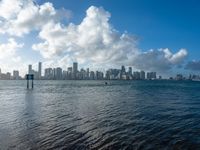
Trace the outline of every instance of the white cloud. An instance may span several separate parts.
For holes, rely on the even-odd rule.
[[[5,43],[0,43],[0,64],[4,64],[1,67],[2,70],[7,71],[11,71],[15,69],[20,69],[22,74],[23,72],[24,74],[24,64],[22,62],[21,58],[17,53],[18,50],[24,46],[24,44],[20,44],[15,41],[16,40],[11,38]]]
[[[16,50],[23,47],[23,44],[18,44],[14,39],[10,38],[7,43],[0,43],[0,60],[4,60],[4,59],[6,60],[10,58],[11,58],[16,55]]]
[[[191,60],[193,61],[189,61],[185,66],[185,69],[192,71],[200,71],[200,59],[199,61],[195,60]]]
[[[8,20],[17,16],[15,15],[21,10],[22,4],[22,0],[3,0],[1,1],[0,2],[0,17],[1,17]]]
[[[102,8],[99,8],[92,6],[87,10],[87,15],[81,23],[80,25],[70,24],[67,27],[59,23],[55,24],[54,22],[50,22],[43,27],[39,35],[39,37],[45,42],[33,45],[33,49],[39,50],[42,55],[46,58],[50,58],[56,55],[62,56],[68,54],[73,58],[73,57],[80,60],[87,58],[87,61],[98,62],[111,62],[122,61],[127,58],[130,53],[137,53],[138,49],[135,46],[135,42],[134,38],[129,35],[125,33],[121,35],[112,27],[109,23],[110,14]]]
[[[182,60],[186,57],[188,53],[186,49],[180,49],[177,53],[173,54],[172,53],[169,49],[163,49],[165,50],[161,50],[165,53],[165,58],[166,58],[173,64],[177,64],[182,62]]]
[[[177,66],[183,63],[183,62],[187,56],[187,51],[184,49],[180,49],[177,53],[173,54],[170,50],[166,48],[167,49],[151,50],[150,50],[146,52],[142,52],[138,55],[136,55],[132,62],[136,68],[145,70],[158,71],[166,71],[170,69],[175,66]]]
[[[127,65],[132,66],[138,69],[153,70],[168,70],[175,65],[180,65],[187,55],[187,51],[185,49],[181,49],[176,53],[174,54],[168,49],[150,50],[146,52],[140,51],[137,47],[137,40],[132,36],[126,33],[121,34],[110,25],[109,20],[111,16],[109,12],[106,11],[102,8],[91,6],[86,12],[86,16],[79,25],[77,25],[70,23],[67,27],[60,23],[50,22],[44,26],[38,36],[44,41],[41,43],[35,44],[31,47],[35,50],[39,51],[44,58],[51,59],[72,60],[76,60],[84,64],[88,62],[93,64],[98,67],[102,65],[106,66],[117,65]]]
[[[51,66],[53,65],[63,67],[73,61],[77,61],[81,64],[96,66],[96,67],[101,68],[101,66],[106,67],[124,65],[132,66],[137,69],[161,71],[168,70],[174,66],[179,65],[183,62],[187,55],[187,50],[181,49],[176,53],[174,54],[168,49],[151,50],[144,52],[137,48],[137,41],[135,37],[127,33],[119,33],[109,22],[111,15],[108,11],[106,11],[101,7],[92,6],[87,9],[85,17],[79,25],[71,23],[67,25],[63,24],[62,19],[70,18],[71,14],[70,10],[60,9],[55,9],[52,3],[47,2],[41,5],[36,4],[33,0],[0,0],[0,33],[12,36],[22,36],[27,34],[34,30],[39,32],[38,36],[42,42],[33,44],[32,48],[40,53],[46,61],[47,66]],[[8,56],[19,62],[20,58],[16,53],[16,49],[21,48],[22,44],[17,44],[15,40],[10,39],[8,43],[0,45],[0,53],[1,51],[0,59],[5,61]]]
[[[51,21],[56,22],[64,18],[68,18],[71,16],[71,12],[65,9],[57,10],[54,8],[52,3],[47,2],[42,5],[38,5],[31,0],[9,0],[11,1],[6,0],[2,0],[0,3],[0,14],[1,24],[0,33],[7,33],[11,35],[17,36],[21,36],[28,33],[33,30],[39,30],[42,26]]]

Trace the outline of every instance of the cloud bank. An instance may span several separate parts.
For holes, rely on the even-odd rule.
[[[125,33],[120,34],[109,22],[111,15],[110,13],[106,11],[101,7],[99,8],[94,6],[90,6],[86,12],[86,16],[78,26],[72,23],[66,26],[60,23],[49,22],[48,24],[44,25],[42,29],[39,34],[39,38],[44,41],[33,45],[33,49],[39,51],[44,58],[48,58],[50,59],[55,56],[62,57],[68,56],[78,61],[83,63],[88,62],[92,63],[97,66],[102,65],[106,66],[107,64],[118,65],[126,65],[135,67],[136,69],[153,70],[157,70],[162,71],[171,69],[174,66],[181,64],[187,55],[187,50],[181,49],[176,53],[174,54],[168,49],[150,50],[146,52],[140,51],[137,47],[137,41],[135,37],[129,34]]]
[[[0,33],[7,33],[10,35],[17,36],[21,36],[29,33],[33,30],[39,30],[47,23],[51,21],[58,21],[62,18],[68,18],[71,16],[71,12],[68,10],[63,9],[59,10],[57,10],[54,8],[52,3],[47,2],[41,5],[38,5],[31,0],[2,0],[0,3],[0,12],[1,26]]]
[[[136,38],[127,32],[121,33],[114,28],[110,23],[111,14],[102,7],[91,6],[86,11],[86,15],[80,24],[68,23],[66,24],[61,21],[71,17],[71,13],[69,10],[61,9],[59,10],[54,8],[53,4],[48,2],[41,5],[36,4],[31,0],[23,1],[25,0],[10,0],[9,2],[5,0],[0,1],[0,33],[9,35],[10,36],[22,36],[26,35],[32,31],[38,31],[38,38],[40,39],[40,43],[33,43],[32,49],[40,53],[46,62],[51,62],[51,64],[58,64],[62,67],[65,66],[73,61],[77,61],[81,64],[85,65],[92,64],[98,67],[107,67],[124,65],[128,66],[132,66],[136,69],[140,70],[159,71],[166,71],[182,64],[187,56],[188,54],[187,49],[181,49],[174,53],[167,48],[154,50],[142,51],[137,46],[138,42]],[[7,10],[8,6],[13,6],[8,8]]]
[[[16,69],[16,68],[13,67],[17,67],[17,69],[23,69],[22,70],[24,69],[21,68],[25,66],[23,65],[21,57],[17,55],[17,51],[21,49],[24,45],[23,43],[18,44],[15,40],[16,39],[11,38],[9,39],[4,43],[0,43],[0,64],[4,64],[1,67],[2,70],[7,71],[13,71],[9,69],[13,68],[11,69]]]
[[[186,64],[185,69],[193,71],[200,71],[200,61],[199,61],[193,60],[195,61],[190,61]]]

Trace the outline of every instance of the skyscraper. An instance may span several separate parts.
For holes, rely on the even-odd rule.
[[[136,80],[140,80],[140,76],[141,76],[139,71],[135,71],[133,74],[134,79]]]
[[[156,76],[156,72],[148,72],[147,75],[147,79],[156,79],[157,77]]]
[[[58,67],[55,69],[55,79],[60,80],[62,79],[62,68]]]
[[[38,65],[38,78],[41,79],[42,73],[42,62],[39,62]]]
[[[28,74],[32,74],[33,73],[32,69],[32,65],[29,65],[28,68]]]
[[[19,71],[15,70],[13,72],[13,78],[14,80],[18,80],[19,78]]]
[[[121,68],[120,79],[123,79],[127,77],[125,77],[126,75],[126,71],[125,66],[121,66]]]
[[[121,73],[123,74],[127,73],[126,72],[125,66],[121,66]]]
[[[72,75],[73,69],[72,67],[68,67],[68,79],[72,79]]]
[[[78,64],[79,63],[75,62],[73,64],[73,79],[76,79],[77,77],[78,68]]]
[[[140,73],[140,79],[144,80],[145,78],[145,73],[146,72],[142,71]]]
[[[129,67],[128,74],[131,75],[132,75],[132,67]]]
[[[89,72],[90,74],[89,69],[88,67],[87,70],[86,75],[87,73],[86,78],[89,79]]]
[[[45,71],[45,79],[53,79],[53,69],[51,68],[46,68]]]

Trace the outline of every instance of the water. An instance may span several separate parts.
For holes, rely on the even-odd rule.
[[[104,85],[104,81],[35,81],[35,86],[34,90],[26,90],[26,81],[0,81],[0,149],[71,149],[166,149],[200,149],[200,82],[182,81],[108,81],[108,85]]]

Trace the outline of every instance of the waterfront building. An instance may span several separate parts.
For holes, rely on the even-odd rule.
[[[20,78],[19,73],[19,71],[15,70],[13,72],[13,78],[14,80],[18,80]]]
[[[6,79],[9,80],[11,79],[11,74],[12,73],[8,72],[6,74]]]
[[[73,79],[76,79],[77,78],[78,68],[78,64],[79,63],[75,62],[73,64]]]
[[[148,72],[147,75],[147,79],[151,80],[152,79],[156,79],[157,78],[156,73],[157,72]]]
[[[42,75],[42,63],[40,61],[38,64],[38,79],[41,79]]]
[[[125,66],[121,66],[121,70],[120,79],[123,79],[127,77],[125,77],[126,75],[126,71]]]
[[[141,80],[145,80],[145,73],[146,72],[142,71],[140,73],[140,78]]]
[[[176,80],[183,80],[183,75],[181,74],[177,74],[176,76]]]
[[[132,67],[129,67],[128,74],[130,77],[132,74]]]
[[[94,71],[91,71],[90,74],[90,80],[94,80],[95,79],[95,75]]]
[[[121,71],[122,75],[124,73],[126,73],[126,71],[125,66],[121,66]]]
[[[55,69],[55,79],[57,80],[61,80],[62,78],[62,68],[58,67]]]
[[[53,69],[51,68],[46,68],[45,71],[45,76],[44,74],[45,79],[50,79],[48,80],[53,79]]]
[[[11,78],[11,73],[7,72],[5,75],[5,73],[1,73],[1,74],[0,78],[1,77],[0,79],[3,80],[10,80]]]
[[[87,67],[86,75],[86,79],[89,79],[90,77],[89,67],[88,69]]]
[[[71,79],[70,80],[72,79],[72,74],[73,68],[72,67],[68,67],[67,71],[68,73],[67,79]]]
[[[121,71],[122,70],[116,69],[110,69],[106,71],[105,78],[109,80],[120,79],[122,78]]]
[[[62,78],[63,80],[67,80],[68,78],[68,72],[64,70],[63,70],[62,74]]]
[[[29,65],[28,68],[28,74],[32,74],[33,73],[32,66],[33,65]]]
[[[98,80],[102,80],[104,76],[103,72],[96,71],[96,79]]]
[[[140,72],[136,71],[133,73],[133,79],[138,80],[140,80]]]

